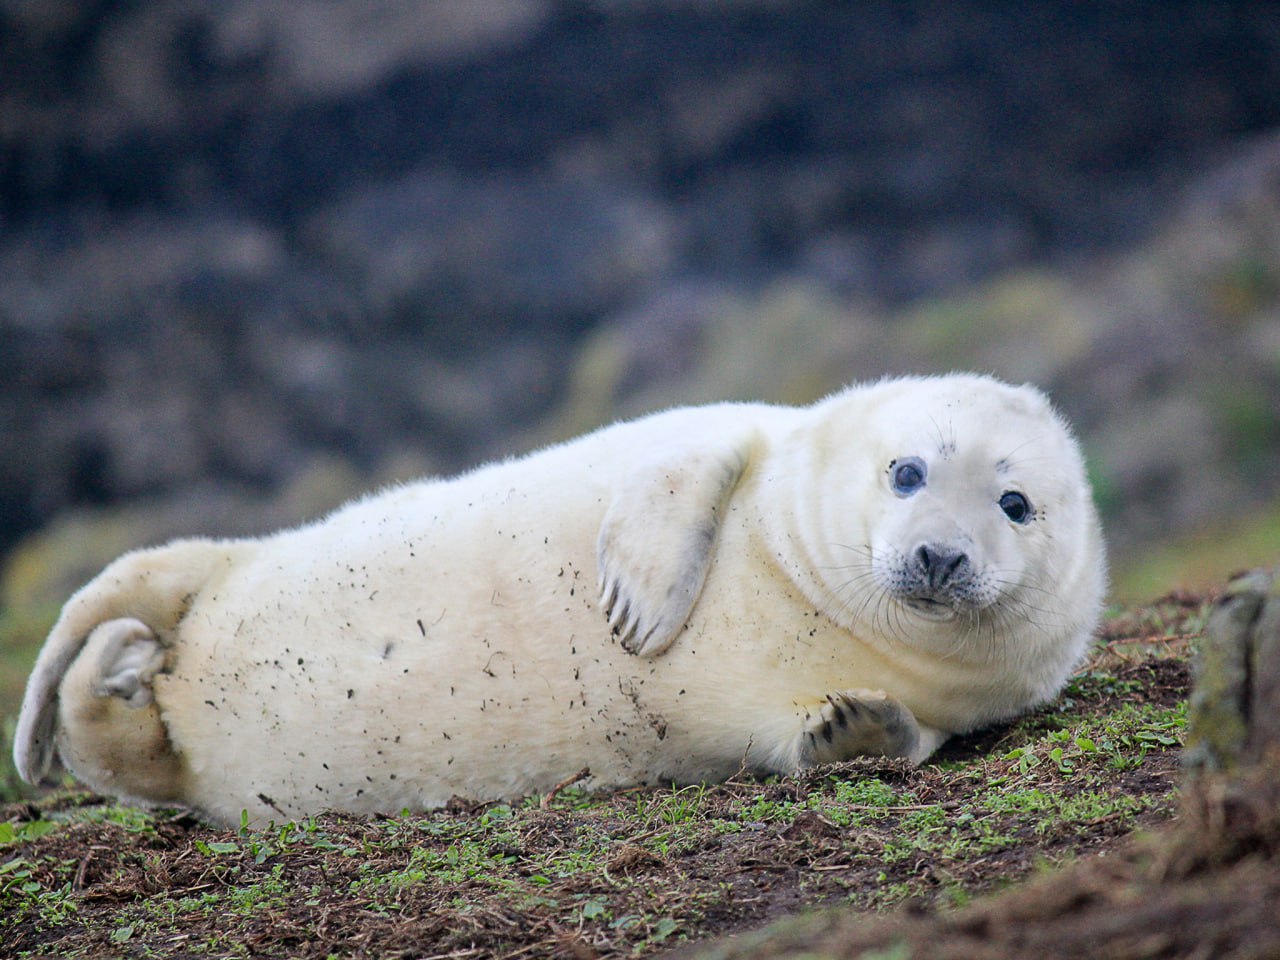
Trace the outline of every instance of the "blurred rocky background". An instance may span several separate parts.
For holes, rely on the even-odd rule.
[[[1090,456],[1123,592],[1163,590],[1280,556],[1280,3],[1174,0],[1024,3],[758,0],[0,0],[0,557],[0,622],[14,639],[0,650],[23,673],[35,642],[67,593],[123,549],[185,533],[253,533],[318,514],[361,489],[427,471],[452,471],[670,403],[739,398],[805,402],[852,379],[965,367],[1043,384],[1078,426]]]

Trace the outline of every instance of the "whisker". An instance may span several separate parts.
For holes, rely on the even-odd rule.
[[[980,571],[966,590],[975,603],[959,603],[955,609],[955,630],[931,633],[935,653],[940,659],[989,663],[1010,656],[1010,644],[1001,640],[1028,630],[1050,635],[1057,628],[1061,617],[1056,590],[1047,585],[1044,573],[1028,577],[1021,571],[996,567]],[[907,647],[919,643],[918,624],[889,581],[891,571],[909,569],[913,558],[893,548],[879,547],[880,554],[869,544],[831,542],[831,546],[847,554],[847,562],[824,565],[821,569],[839,578],[833,587],[832,620],[861,626],[871,635],[887,645]]]

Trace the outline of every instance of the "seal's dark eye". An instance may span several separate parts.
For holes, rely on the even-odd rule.
[[[890,466],[891,485],[896,493],[903,496],[908,496],[925,486],[927,469],[924,461],[917,457],[908,457],[893,462]]]
[[[1029,501],[1024,494],[1014,491],[1006,491],[999,499],[998,504],[1003,513],[1014,523],[1022,524],[1028,522],[1034,515]]]

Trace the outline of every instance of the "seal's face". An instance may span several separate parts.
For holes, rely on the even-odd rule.
[[[951,642],[962,637],[1007,635],[1014,621],[1059,630],[1078,608],[1092,606],[1101,588],[1100,541],[1079,449],[1041,393],[982,378],[917,381],[910,391],[888,382],[856,419],[850,445],[827,460],[849,486],[852,473],[862,470],[854,487],[860,502],[847,528],[840,517],[828,521],[825,539],[845,546],[845,563],[832,565],[842,579],[828,584],[844,611],[874,634],[915,642]]]
[[[886,500],[882,523],[871,543],[875,581],[889,596],[915,614],[931,620],[949,620],[961,614],[985,610],[1000,602],[1006,588],[1025,581],[1028,565],[1027,541],[1035,536],[1028,528],[1037,521],[1037,508],[1020,482],[1009,479],[1007,462],[991,460],[984,449],[965,456],[946,444],[895,458],[886,465],[884,483],[894,500]]]
[[[873,583],[903,614],[931,621],[959,620],[974,624],[1010,616],[1029,620],[1048,613],[1049,601],[1064,585],[1055,581],[1085,548],[1084,532],[1094,523],[1077,446],[1041,395],[1026,389],[984,384],[982,389],[944,388],[927,407],[901,408],[887,403],[878,414],[897,420],[897,452],[883,457],[877,499],[881,514],[869,535]]]

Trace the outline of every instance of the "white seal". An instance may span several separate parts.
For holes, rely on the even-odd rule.
[[[409,484],[353,503],[312,525],[255,540],[186,540],[124,555],[70,599],[38,658],[26,694],[14,744],[17,768],[32,783],[48,770],[54,750],[86,785],[138,803],[187,806],[222,824],[294,817],[327,810],[367,813],[434,808],[453,798],[505,799],[549,789],[586,767],[590,787],[722,779],[742,768],[773,773],[866,754],[925,759],[945,738],[1019,713],[1054,696],[1089,644],[1105,587],[1104,549],[1079,450],[1066,425],[1039,391],[970,375],[889,380],[845,390],[807,408],[728,404],[670,410],[457,477]]]

